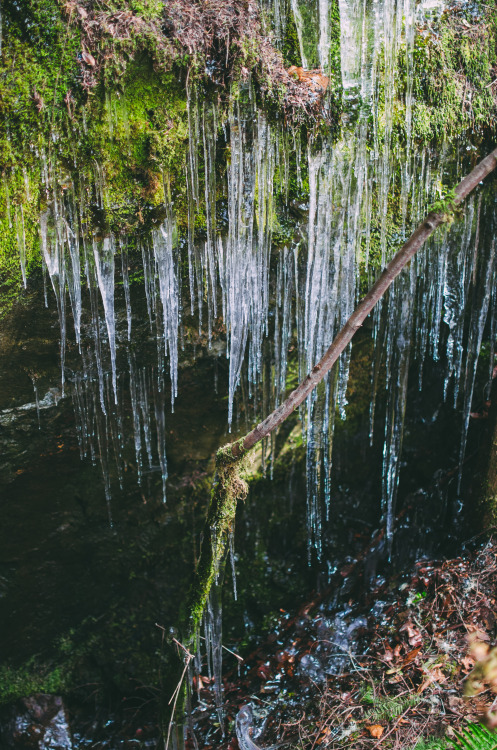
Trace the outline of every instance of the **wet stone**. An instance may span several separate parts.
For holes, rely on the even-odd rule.
[[[45,694],[38,694],[21,700],[16,704],[8,709],[0,724],[0,747],[5,748],[15,748],[15,750],[72,750],[73,746],[66,709],[61,697]]]

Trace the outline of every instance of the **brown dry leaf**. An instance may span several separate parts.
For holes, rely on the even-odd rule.
[[[467,672],[471,671],[475,663],[475,659],[471,656],[466,656],[461,659],[461,663],[463,668],[463,671]]]
[[[472,644],[478,641],[485,641],[489,643],[490,639],[489,635],[475,625],[470,623],[465,623],[468,634],[468,641]]]
[[[443,673],[440,667],[434,667],[428,674],[427,679],[422,683],[417,692],[419,693],[423,692],[426,688],[434,682],[441,684],[447,680],[447,676]]]
[[[331,732],[331,728],[327,726],[323,728],[317,740],[316,739],[316,744],[319,745],[323,743],[327,738]]]
[[[421,645],[422,641],[422,637],[420,631],[413,627],[410,622],[406,622],[400,629],[401,633],[403,631],[407,631],[408,640],[409,644],[415,648]]]
[[[372,737],[376,739],[382,738],[381,737],[384,731],[384,727],[383,726],[378,724],[373,724],[375,725],[366,725],[365,728],[369,733],[371,737]]]
[[[400,674],[397,673],[397,674],[389,679],[389,683],[395,684],[400,682],[404,679],[403,678]],[[398,669],[397,672],[399,671]]]
[[[421,647],[417,647],[408,653],[405,657],[402,664],[402,667],[404,667],[411,663],[414,660],[421,650]]]
[[[394,652],[393,650],[388,643],[385,643],[385,649],[384,653],[383,658],[385,661],[389,662],[393,661],[394,656]]]
[[[91,67],[95,67],[96,63],[95,58],[88,52],[84,50],[83,50],[81,54],[82,58],[85,63]]]

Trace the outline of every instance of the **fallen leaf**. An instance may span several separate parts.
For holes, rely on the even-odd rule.
[[[368,732],[369,732],[370,736],[376,739],[379,739],[382,735],[384,731],[384,727],[383,726],[378,724],[373,724],[375,725],[366,725],[365,727]]]
[[[91,67],[95,67],[96,63],[95,59],[90,53],[83,50],[81,54],[82,58],[85,63]]]
[[[471,656],[466,656],[461,659],[461,663],[464,671],[467,672],[471,671],[475,663],[475,659]]]
[[[409,644],[414,647],[420,646],[422,642],[422,637],[420,631],[413,627],[410,622],[406,622],[400,629],[400,632],[405,631],[407,632],[408,640]]]
[[[489,643],[490,639],[489,635],[475,625],[467,622],[466,627],[468,634],[468,639],[472,644],[476,641],[485,641]]]
[[[421,647],[417,647],[408,653],[405,657],[402,664],[402,667],[404,667],[411,663],[414,660],[421,650]]]
[[[316,739],[316,744],[319,745],[323,743],[327,738],[331,732],[331,728],[327,726],[323,728],[317,740]]]
[[[392,676],[389,680],[389,683],[391,683],[395,684],[400,682],[404,679],[403,678],[400,673],[399,675],[398,673],[393,677]],[[399,670],[397,670],[397,672],[401,671]]]
[[[418,693],[422,692],[430,685],[434,682],[440,684],[446,681],[447,677],[442,671],[440,667],[434,667],[429,673],[425,680],[418,689]]]

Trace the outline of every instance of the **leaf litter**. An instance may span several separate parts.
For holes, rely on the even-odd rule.
[[[361,603],[349,602],[339,610],[333,606],[337,590],[316,595],[293,615],[283,611],[274,629],[240,667],[224,674],[224,709],[227,719],[225,737],[216,723],[212,686],[204,682],[199,692],[200,703],[193,710],[193,724],[199,747],[236,750],[238,745],[234,729],[235,716],[243,705],[253,706],[254,723],[251,738],[261,749],[280,743],[282,747],[310,750],[317,748],[397,749],[423,747],[426,740],[436,741],[442,749],[468,724],[481,721],[491,728],[497,726],[497,624],[497,539],[492,539],[471,552],[447,561],[419,560],[408,579],[386,582],[359,598]],[[188,748],[194,748],[194,741],[190,738]]]

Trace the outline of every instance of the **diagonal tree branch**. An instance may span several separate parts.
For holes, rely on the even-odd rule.
[[[447,221],[447,213],[443,211],[429,213],[404,245],[390,261],[376,282],[359,304],[322,358],[305,379],[289,396],[283,404],[269,415],[266,419],[245,436],[240,445],[246,451],[268,435],[288,417],[305,399],[330,370],[376,304],[402,270],[435,230],[438,226]],[[454,190],[454,196],[447,207],[450,211],[460,205],[463,201],[482,180],[486,176],[494,170],[497,165],[497,148],[473,169],[471,173],[464,178]],[[236,455],[239,449],[235,445],[232,452]]]

